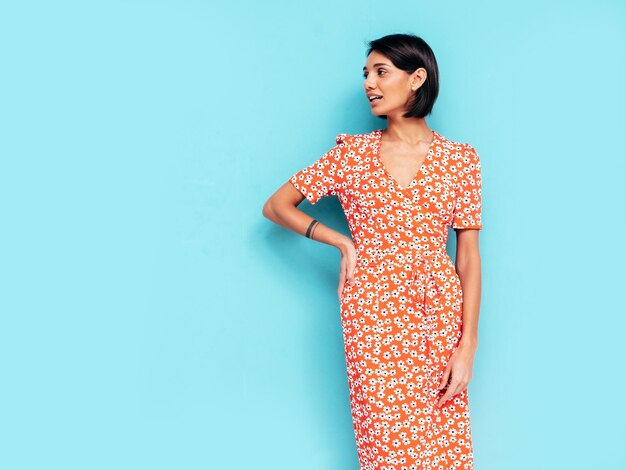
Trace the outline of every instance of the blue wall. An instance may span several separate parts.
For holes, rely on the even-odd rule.
[[[367,132],[386,124],[371,114],[361,86],[367,41],[390,33],[409,32],[422,36],[433,48],[440,64],[441,93],[428,124],[450,139],[473,144],[480,154],[483,174],[483,290],[478,347],[469,392],[477,470],[625,469],[623,399],[624,266],[625,84],[626,5],[622,1],[428,2],[290,2],[110,1],[15,2],[0,7],[0,40],[3,60],[0,139],[2,220],[0,368],[0,467],[7,469],[184,469],[357,470],[337,297],[339,252],[278,227],[261,216],[262,203],[295,172],[318,158],[333,145],[335,134]],[[304,202],[301,208],[335,229],[349,233],[337,198],[328,198],[313,207]],[[454,255],[454,233],[450,234],[449,254]]]

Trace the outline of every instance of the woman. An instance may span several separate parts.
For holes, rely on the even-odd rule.
[[[364,73],[364,90],[374,114],[387,120],[387,128],[361,134],[338,134],[335,146],[318,160],[295,174],[264,204],[263,215],[281,226],[338,248],[341,253],[340,277],[338,290],[352,414],[361,469],[474,469],[467,388],[477,347],[477,332],[481,287],[481,265],[477,235],[481,227],[481,176],[479,156],[471,144],[455,142],[429,129],[424,117],[430,113],[438,94],[438,66],[432,50],[420,37],[398,33],[370,42]],[[305,197],[312,205],[327,195],[337,195],[345,213],[352,238],[336,232],[296,208]],[[445,250],[450,225],[458,236],[455,265]]]

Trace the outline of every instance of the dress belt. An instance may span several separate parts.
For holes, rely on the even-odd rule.
[[[382,249],[376,248],[371,255],[365,253],[361,254],[357,254],[357,265],[369,265],[373,263],[377,264],[385,260],[387,260],[397,265],[405,265],[411,263],[412,260],[427,259],[439,256],[448,256],[444,246],[443,247],[432,249],[410,249],[395,247],[389,247],[391,248]]]

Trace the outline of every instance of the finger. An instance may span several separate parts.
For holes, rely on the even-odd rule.
[[[452,382],[448,387],[447,391],[446,392],[441,398],[438,404],[439,407],[448,400],[454,396],[455,392],[454,392],[458,385],[458,383],[454,381],[452,381]]]
[[[354,279],[353,270],[349,265],[347,262],[343,271],[343,274],[346,280],[349,284],[353,283]]]
[[[440,407],[449,399],[449,393],[447,392],[438,400],[437,407],[441,408]]]
[[[445,387],[445,386],[448,382],[450,374],[451,368],[450,366],[447,366],[441,381],[438,387],[439,390]]]
[[[347,270],[348,275],[347,276],[349,280],[350,283],[354,283],[355,277],[354,275],[355,271],[355,263],[350,263],[350,264]]]
[[[459,380],[452,389],[452,397],[453,397],[462,391],[466,385],[466,382],[463,380]]]
[[[453,387],[452,386],[451,394],[450,398],[452,398],[458,394],[460,389],[462,386],[462,384],[458,383]]]
[[[346,265],[345,260],[342,260],[340,267],[340,270],[339,275],[340,273],[339,280],[342,285],[346,280]]]
[[[340,301],[341,301],[344,288],[345,280],[345,273],[342,269],[340,272],[340,273],[338,289],[338,296]]]
[[[441,397],[441,398],[438,403],[438,407],[440,407],[446,402],[453,396],[450,389]]]

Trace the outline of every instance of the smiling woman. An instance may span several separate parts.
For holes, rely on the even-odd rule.
[[[454,141],[427,127],[424,116],[430,113],[438,92],[437,68],[433,53],[422,39],[411,35],[392,35],[371,42],[364,74],[364,88],[374,114],[388,119],[388,128],[357,134],[338,133],[335,145],[316,161],[294,174],[266,203],[263,213],[273,221],[302,234],[314,225],[313,239],[338,247],[342,257],[338,290],[352,417],[361,469],[406,469],[421,470],[474,468],[467,386],[477,345],[477,325],[480,291],[480,263],[477,234],[481,227],[481,171],[479,155],[471,144]],[[305,197],[312,204],[329,195],[337,195],[348,222],[351,238],[330,229],[296,208]],[[458,231],[456,267],[445,250],[449,227]]]

